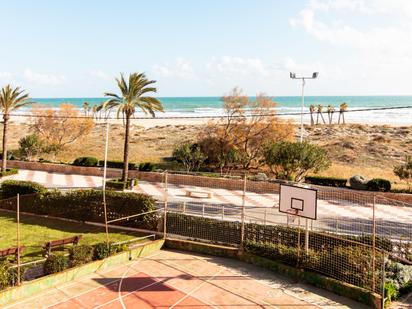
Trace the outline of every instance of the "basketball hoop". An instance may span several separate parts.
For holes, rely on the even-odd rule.
[[[289,215],[297,216],[299,211],[300,210],[296,209],[291,208],[284,211]]]

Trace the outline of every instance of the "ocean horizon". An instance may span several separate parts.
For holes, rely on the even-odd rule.
[[[305,96],[305,112],[308,112],[309,105],[323,105],[325,110],[328,105],[334,106],[336,110],[339,110],[339,105],[344,102],[348,103],[349,109],[364,109],[412,106],[412,96]],[[222,115],[223,113],[221,97],[158,97],[164,107],[165,112],[160,114],[159,117],[200,117],[205,116],[209,117]],[[348,113],[347,119],[356,122],[365,122],[412,125],[412,108],[403,109],[399,109],[368,111],[352,113]],[[71,104],[82,110],[84,102],[88,103],[90,107],[104,102],[107,98],[101,97],[85,97],[83,98],[33,98],[32,100],[38,104],[46,107],[57,108],[61,103]],[[280,96],[272,98],[278,103],[276,109],[279,114],[286,113],[295,113],[300,112],[301,100],[301,96]],[[144,114],[137,113],[138,116]],[[249,97],[253,99],[256,97]]]

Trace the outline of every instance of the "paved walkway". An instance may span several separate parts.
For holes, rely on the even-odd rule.
[[[295,283],[266,270],[234,260],[172,251],[161,250],[151,256],[127,263],[119,267],[90,275],[76,281],[55,287],[49,290],[5,307],[9,309],[14,308],[135,308],[143,309],[156,308],[204,309],[211,308],[234,309],[258,309],[266,308],[285,309],[300,308],[304,309],[321,308],[351,308],[362,309],[367,307],[356,302],[310,286]]]

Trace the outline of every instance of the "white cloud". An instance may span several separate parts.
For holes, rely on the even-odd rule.
[[[213,73],[218,72],[216,73],[222,74],[227,77],[240,76],[247,76],[254,75],[263,76],[267,76],[269,73],[267,69],[260,58],[249,58],[235,57],[225,56],[218,58],[212,58],[210,62],[206,66],[209,71]]]
[[[292,27],[302,29],[311,36],[320,41],[326,42],[338,48],[345,49],[356,52],[353,63],[357,71],[363,71],[363,75],[382,78],[392,76],[398,76],[398,78],[405,78],[408,71],[412,70],[412,42],[411,38],[412,28],[412,1],[406,0],[396,0],[392,1],[376,0],[363,1],[359,0],[339,0],[335,1],[325,0],[311,0],[307,6],[300,11],[298,16],[289,20]],[[353,21],[357,18],[366,19],[365,14],[373,15],[376,20],[361,26]],[[334,14],[325,16],[322,11],[335,10]],[[342,14],[348,10],[352,14]],[[330,22],[330,16],[333,16],[334,21]]]
[[[46,85],[53,86],[62,84],[66,80],[65,76],[61,75],[48,74],[35,72],[30,69],[26,69],[23,74],[24,79],[31,83],[41,85]]]
[[[191,79],[195,78],[194,69],[190,61],[183,58],[177,58],[174,63],[170,64],[168,63],[160,65],[160,64],[153,65],[152,69],[154,73],[161,77],[165,77],[169,78],[171,77],[175,77],[183,79]]]
[[[109,80],[113,78],[102,70],[100,69],[96,69],[98,70],[93,70],[88,73],[93,77],[95,77],[104,80]]]

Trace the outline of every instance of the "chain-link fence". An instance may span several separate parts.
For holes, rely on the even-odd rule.
[[[315,187],[318,192],[318,220],[308,220],[279,212],[279,184],[265,181],[252,181],[245,178],[232,179],[201,177],[190,175],[165,173],[155,181],[151,178],[139,181],[139,190],[157,197],[161,208],[167,203],[168,212],[167,221],[167,236],[240,247],[263,256],[279,260],[291,265],[315,271],[348,283],[356,285],[381,294],[384,282],[384,256],[390,256],[397,260],[408,263],[412,263],[412,204],[386,197],[379,193],[333,188]],[[307,239],[305,236],[306,226],[309,231]]]
[[[0,226],[0,250],[25,246],[24,250],[18,253],[19,261],[13,260],[18,266],[44,258],[46,242],[82,235],[83,242],[90,243],[104,242],[127,243],[146,235],[187,239],[216,244],[232,246],[267,258],[281,261],[292,266],[317,272],[380,294],[384,283],[384,256],[408,263],[412,263],[412,205],[404,201],[392,199],[381,194],[331,188],[318,188],[318,203],[317,220],[308,220],[279,212],[279,184],[266,181],[253,181],[246,178],[228,179],[164,173],[148,173],[142,176],[136,189],[156,199],[156,209],[136,208],[132,205],[146,205],[137,195],[130,201],[121,199],[118,195],[106,197],[107,219],[106,223],[101,195],[93,196],[88,193],[76,193],[69,205],[64,203],[59,194],[50,193],[48,201],[32,195],[15,198],[0,201],[0,218],[3,222]]]

